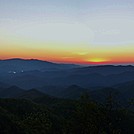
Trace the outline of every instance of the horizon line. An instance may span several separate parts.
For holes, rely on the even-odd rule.
[[[13,60],[35,60],[40,61],[53,63],[58,64],[73,64],[87,66],[98,66],[109,65],[113,66],[111,65],[116,66],[121,66],[119,65],[126,66],[130,66],[128,65],[134,66],[134,65],[133,61],[132,63],[126,62],[77,62],[73,61],[75,62],[69,61],[71,62],[67,61],[69,62],[62,61],[58,61],[48,60],[43,59],[45,60],[37,58],[21,58],[17,57],[19,58],[14,57],[12,58],[6,58],[0,59],[0,61]]]

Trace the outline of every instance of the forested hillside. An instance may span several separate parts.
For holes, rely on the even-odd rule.
[[[79,100],[75,100],[59,99],[47,96],[37,98],[32,100],[28,99],[0,99],[0,130],[1,134],[130,134],[134,133],[134,116],[133,112],[125,108],[115,107],[112,99],[109,95],[104,105],[100,105],[100,104],[90,100],[89,96],[85,93]]]

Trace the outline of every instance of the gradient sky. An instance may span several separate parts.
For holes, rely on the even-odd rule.
[[[33,58],[52,61],[56,62],[85,63],[104,63],[108,64],[117,63],[117,64],[124,63],[134,63],[134,0],[0,0],[0,59],[15,58]]]

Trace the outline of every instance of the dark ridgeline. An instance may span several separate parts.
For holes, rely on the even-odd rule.
[[[32,60],[14,59],[11,59],[7,60],[1,60],[0,63],[0,80],[2,83],[6,83],[9,85],[15,85],[22,88],[27,89],[46,86],[56,86],[67,87],[71,85],[76,85],[81,86],[86,88],[95,87],[102,87],[111,86],[130,81],[134,80],[134,66],[129,65],[127,66],[115,66],[111,65],[95,66],[90,66],[86,67],[70,64],[57,64],[49,62],[37,60]]]
[[[57,64],[49,62],[36,60],[11,59],[7,60],[1,60],[0,63],[0,128],[0,134],[134,134],[134,112],[133,114],[134,107],[134,66],[115,66],[111,65],[99,66],[90,66],[86,67],[74,65],[62,64]]]

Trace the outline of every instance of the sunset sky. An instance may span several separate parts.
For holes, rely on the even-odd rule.
[[[47,61],[60,62],[70,63],[99,64],[134,64],[134,0],[0,0],[0,59],[19,58],[49,60]]]

